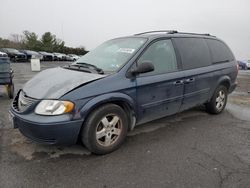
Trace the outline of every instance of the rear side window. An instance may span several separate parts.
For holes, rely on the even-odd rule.
[[[227,61],[231,61],[234,60],[234,57],[232,53],[228,47],[222,42],[217,40],[210,39],[206,39],[206,40],[211,51],[212,61],[214,63],[218,63]]]
[[[190,69],[202,67],[211,65],[211,59],[209,50],[208,46],[203,38],[174,38],[175,44],[176,44],[180,54],[182,62],[183,69],[188,70],[186,69]]]

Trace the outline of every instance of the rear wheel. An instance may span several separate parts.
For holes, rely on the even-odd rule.
[[[217,114],[221,113],[224,109],[226,105],[227,101],[228,91],[226,87],[222,85],[220,85],[215,91],[213,96],[209,103],[206,104],[206,108],[209,113],[213,114]]]
[[[98,154],[106,154],[111,152],[119,148],[124,141],[127,134],[128,126],[128,122],[127,117],[123,109],[117,105],[113,104],[107,104],[100,107],[93,111],[87,119],[85,123],[81,133],[81,137],[82,141],[87,148],[93,153]]]

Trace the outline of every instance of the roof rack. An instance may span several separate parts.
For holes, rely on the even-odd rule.
[[[136,34],[134,35],[140,35],[154,33],[158,33],[173,34],[183,34],[198,35],[203,35],[207,36],[216,37],[207,33],[203,34],[194,33],[184,32],[179,32],[175,30],[155,30],[157,31],[152,31],[144,32]]]
[[[178,33],[178,31],[174,30],[155,30],[155,31],[141,32],[143,33],[133,34],[136,35],[148,34],[153,33],[162,33],[171,34]]]
[[[197,35],[202,35],[216,37],[212,35],[211,35],[208,33],[201,34],[197,33],[181,32],[176,32],[179,34],[184,34]]]

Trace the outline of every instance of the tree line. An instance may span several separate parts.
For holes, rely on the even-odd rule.
[[[87,51],[83,48],[85,47],[80,47],[76,48],[70,47],[65,46],[65,42],[58,38],[53,34],[50,32],[45,32],[39,39],[39,37],[35,32],[31,32],[26,30],[22,33],[24,34],[11,34],[9,38],[10,39],[4,39],[0,37],[0,48],[14,48],[19,50],[23,49],[28,50],[38,51],[55,52],[63,53],[68,54],[72,54],[83,55],[87,53]]]

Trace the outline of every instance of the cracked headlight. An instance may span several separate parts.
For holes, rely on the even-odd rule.
[[[37,106],[35,110],[35,113],[41,115],[60,115],[66,113],[72,112],[73,108],[74,108],[74,104],[72,102],[68,101],[50,100],[42,100]]]

